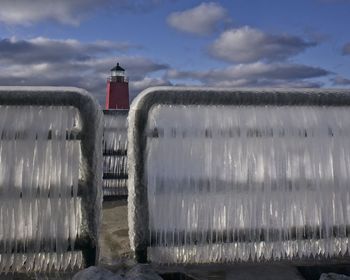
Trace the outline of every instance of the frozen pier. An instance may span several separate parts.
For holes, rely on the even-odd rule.
[[[74,271],[94,264],[98,256],[97,233],[102,202],[100,189],[102,170],[101,163],[102,114],[92,98],[85,91],[74,88],[22,87],[0,87],[0,259],[0,273],[34,273]]]
[[[350,92],[319,90],[262,90],[178,89],[161,87],[145,91],[131,107],[129,118],[129,220],[131,243],[139,260],[160,263],[216,263],[239,262],[313,261],[329,258],[346,258],[349,252],[350,218]]]

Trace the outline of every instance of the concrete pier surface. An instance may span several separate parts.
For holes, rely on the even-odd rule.
[[[100,244],[101,248],[100,255],[100,264],[107,266],[112,266],[116,265],[122,261],[127,260],[131,258],[131,253],[128,234],[127,209],[127,199],[119,199],[121,200],[107,201],[103,201],[103,214],[100,231]]]

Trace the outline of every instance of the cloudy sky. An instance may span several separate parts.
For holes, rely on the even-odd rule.
[[[0,85],[50,85],[77,86],[90,90],[104,106],[106,81],[109,71],[118,60],[128,73],[132,98],[145,88],[155,85],[193,85],[231,87],[350,87],[350,0],[234,0],[205,2],[190,0],[51,0],[0,0]]]

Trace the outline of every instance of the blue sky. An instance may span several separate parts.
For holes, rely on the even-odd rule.
[[[231,87],[335,87],[344,88],[350,86],[350,0],[297,0],[291,1],[259,0],[203,1],[165,0],[64,0],[58,1],[36,0],[0,0],[0,85],[48,85],[79,86],[92,92],[103,105],[106,79],[111,68],[119,61],[126,70],[130,78],[130,86],[132,98],[147,87],[155,85],[193,85]]]

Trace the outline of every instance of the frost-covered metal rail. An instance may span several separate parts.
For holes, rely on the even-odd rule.
[[[128,172],[127,171],[127,122],[128,110],[104,110],[104,125],[103,148],[103,196],[125,196],[128,194],[127,187]]]
[[[94,264],[98,258],[97,236],[102,200],[100,188],[102,175],[101,139],[102,135],[102,112],[91,96],[82,90],[74,88],[46,87],[0,87],[0,273],[45,273],[74,271]]]
[[[350,90],[275,89],[259,90],[243,89],[206,89],[161,87],[144,91],[133,103],[129,113],[129,223],[131,244],[138,260],[159,263],[222,263],[230,262],[313,261],[349,258],[350,216]]]

